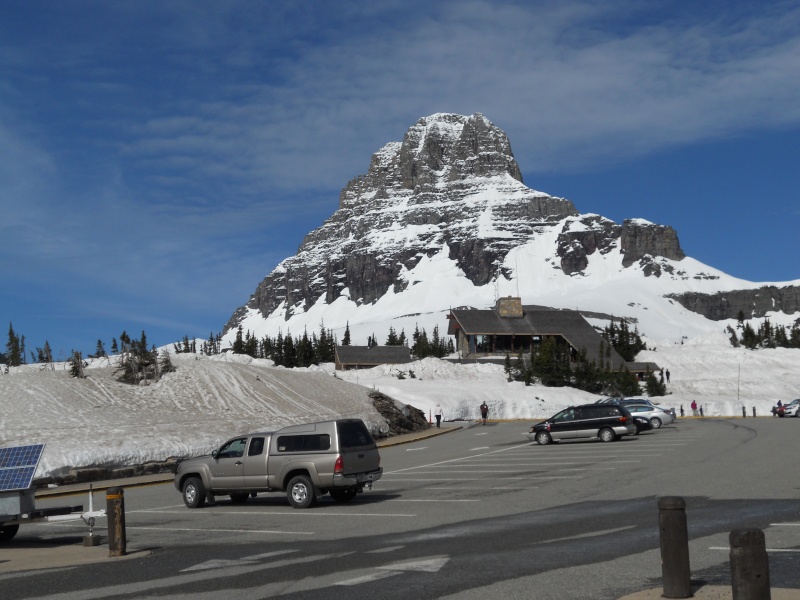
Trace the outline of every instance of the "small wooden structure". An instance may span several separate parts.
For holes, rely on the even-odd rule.
[[[384,364],[403,364],[411,362],[410,349],[406,346],[345,346],[337,345],[335,349],[335,370],[364,369]]]

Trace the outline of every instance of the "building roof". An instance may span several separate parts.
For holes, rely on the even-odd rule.
[[[406,346],[376,346],[372,347],[364,346],[343,346],[337,345],[335,349],[337,361],[342,364],[374,365],[385,364],[399,364],[411,362],[410,349]]]
[[[589,359],[599,362],[601,342],[611,355],[602,358],[606,362],[610,360],[615,369],[626,364],[622,358],[602,337],[583,317],[579,312],[572,310],[556,309],[528,306],[523,306],[523,316],[514,318],[501,317],[496,310],[452,309],[448,331],[448,335],[454,335],[458,329],[462,329],[466,335],[528,335],[537,336],[558,335],[562,337],[576,350],[585,349]]]

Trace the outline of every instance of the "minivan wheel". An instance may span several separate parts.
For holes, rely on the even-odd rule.
[[[658,417],[654,417],[650,420],[651,426],[652,424],[653,429],[657,429],[661,428],[662,424],[662,422]]]
[[[604,442],[609,442],[616,441],[617,437],[613,430],[609,428],[605,428],[599,431],[599,436],[600,440]]]
[[[183,483],[183,498],[185,505],[189,508],[200,508],[205,504],[206,494],[202,481],[196,477],[190,477]]]
[[[316,499],[316,491],[312,482],[307,476],[299,475],[291,479],[287,488],[287,498],[292,507],[300,509],[304,508],[308,508],[313,505]]]
[[[550,435],[546,431],[541,431],[536,434],[535,439],[539,445],[546,445],[551,443],[552,439]]]

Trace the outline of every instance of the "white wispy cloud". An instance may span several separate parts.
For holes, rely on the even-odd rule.
[[[203,281],[223,291],[194,301],[233,309],[265,274],[338,207],[338,192],[350,178],[366,171],[371,153],[401,136],[420,117],[437,112],[482,113],[508,132],[516,156],[525,173],[576,172],[625,161],[671,147],[800,125],[800,7],[794,2],[737,3],[712,1],[697,7],[668,2],[471,2],[289,3],[237,2],[87,2],[80,6],[48,4],[50,29],[42,21],[0,39],[0,225],[7,258],[0,273],[19,281],[41,282],[58,274],[118,289],[121,297],[163,296],[165,304],[181,302],[186,288]],[[44,5],[32,0],[30,19]]]

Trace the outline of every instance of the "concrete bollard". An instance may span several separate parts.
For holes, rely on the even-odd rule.
[[[769,564],[766,549],[764,532],[759,529],[738,529],[730,532],[729,538],[730,544],[730,562],[733,600],[770,600],[771,596],[769,573]]]
[[[663,588],[663,596],[667,598],[688,598],[692,596],[688,543],[688,532],[685,508],[686,504],[682,497],[662,497],[658,502]]]
[[[125,556],[126,552],[126,541],[124,499],[124,491],[122,487],[112,487],[107,490],[106,495],[107,508],[106,509],[108,529],[109,557]]]

